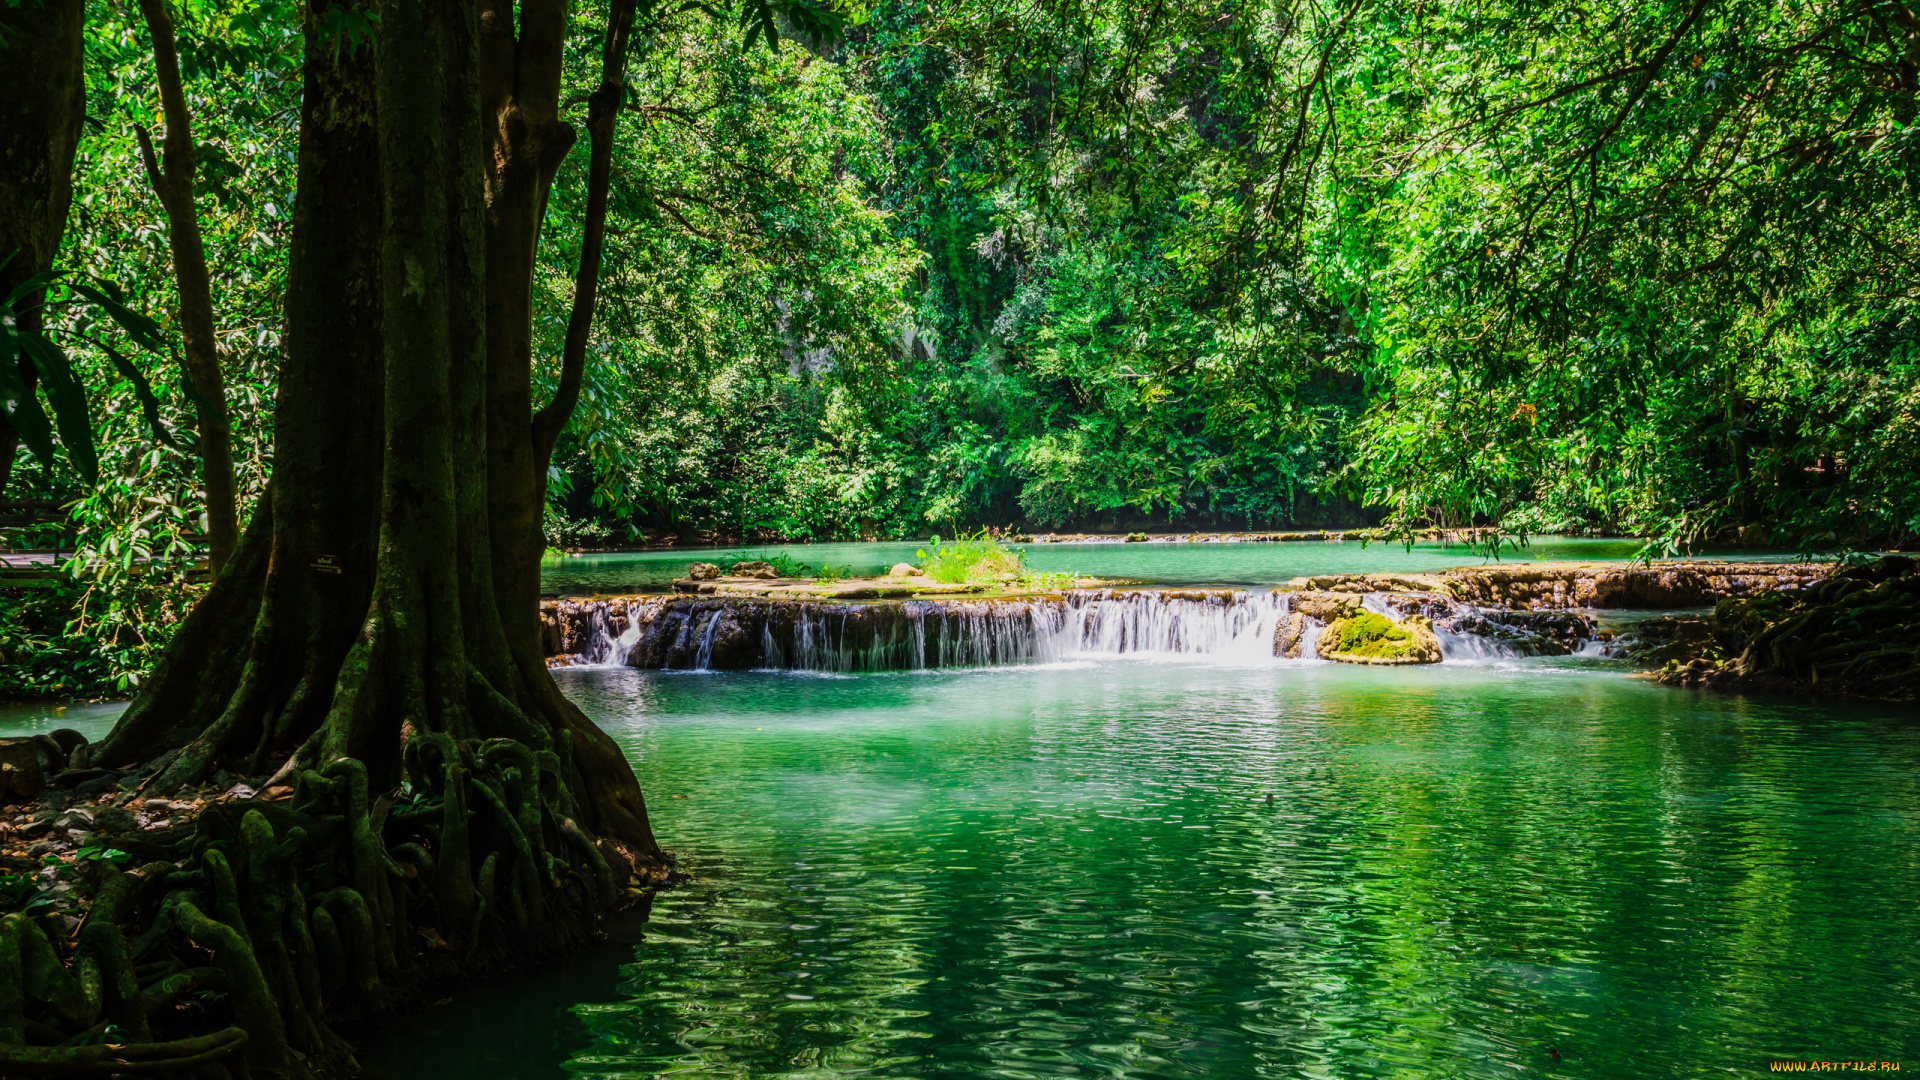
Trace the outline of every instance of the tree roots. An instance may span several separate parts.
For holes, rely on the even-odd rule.
[[[1905,556],[1887,556],[1871,564],[1846,570],[1810,588],[1720,601],[1710,622],[1675,627],[1674,639],[1649,656],[1667,663],[1660,680],[1680,685],[1702,685],[1736,689],[1814,690],[1889,700],[1912,699],[1920,689],[1920,566]]]
[[[632,865],[581,827],[559,754],[498,738],[465,742],[426,733],[405,743],[402,787],[375,796],[362,763],[349,757],[296,773],[291,797],[210,802],[191,826],[128,845],[155,859],[129,872],[100,862],[88,915],[70,940],[25,913],[0,918],[0,1075],[171,1075],[297,1078],[352,1072],[351,1053],[331,1026],[383,1015],[416,999],[434,983],[573,946],[595,934],[595,920],[631,887]]]

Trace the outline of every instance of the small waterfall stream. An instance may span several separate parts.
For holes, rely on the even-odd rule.
[[[1202,657],[1241,662],[1275,662],[1276,630],[1291,611],[1291,593],[1271,591],[1139,589],[1083,591],[1034,598],[850,603],[673,597],[578,602],[573,611],[577,652],[567,653],[565,663],[701,670],[771,669],[846,673],[1047,663],[1104,656]],[[1395,619],[1426,613],[1447,661],[1484,661],[1554,652],[1600,655],[1588,646],[1579,616],[1554,615],[1562,644],[1553,646],[1537,624],[1544,613],[1505,613],[1446,601],[1422,603],[1410,597],[1375,593],[1360,598],[1361,608]],[[1318,663],[1316,646],[1326,624],[1309,616],[1298,621],[1299,656]]]
[[[1144,655],[1271,658],[1274,629],[1287,607],[1286,594],[1237,592],[1201,593],[1111,592],[1104,591],[1028,600],[954,602],[912,601],[888,608],[798,604],[790,619],[768,618],[760,625],[761,653],[767,667],[832,672],[972,667],[1063,661],[1085,656]]]

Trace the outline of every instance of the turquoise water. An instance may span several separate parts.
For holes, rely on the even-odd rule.
[[[90,740],[97,740],[106,734],[125,707],[126,702],[113,702],[70,705],[38,702],[18,703],[0,702],[0,737],[38,734],[64,728],[78,730]]]
[[[1264,585],[1283,583],[1296,576],[1332,573],[1411,572],[1477,564],[1485,561],[1461,545],[1420,544],[1410,550],[1399,544],[1344,542],[1279,542],[1273,543],[1090,543],[1022,545],[1029,565],[1044,572],[1072,572],[1102,577],[1145,579],[1167,584]],[[550,594],[580,595],[664,588],[694,561],[736,561],[785,553],[804,563],[850,567],[854,574],[875,574],[900,561],[917,562],[915,552],[926,544],[906,543],[846,543],[587,554],[550,559],[543,565],[543,589]],[[1518,553],[1503,553],[1503,561],[1568,560],[1625,561],[1641,546],[1638,541],[1543,537]],[[1785,554],[1748,552],[1713,554],[1717,558],[1791,558]]]
[[[1759,1073],[1768,1059],[1920,1061],[1920,717],[1914,708],[1712,695],[1638,681],[1619,662],[1562,658],[1385,670],[1277,660],[1234,664],[1133,655],[1043,666],[853,676],[561,669],[560,684],[625,746],[649,797],[657,831],[692,879],[658,898],[636,938],[456,998],[396,1024],[395,1038],[362,1056],[371,1076],[428,1080],[590,1077],[1295,1078],[1689,1077]],[[1039,553],[1185,560],[1189,579],[1395,567],[1377,545],[1361,560],[1357,545],[1037,549]],[[0,712],[0,735],[71,725],[97,737],[118,706]]]
[[[642,942],[431,1010],[373,1060],[377,1075],[400,1077],[1512,1077],[1672,1077],[1754,1073],[1772,1058],[1920,1060],[1920,734],[1912,710],[1708,696],[1632,680],[1607,661],[1549,660],[1391,670],[1291,662],[1234,666],[1118,658],[1049,667],[840,677],[561,670],[561,684],[629,749],[663,836],[694,880],[658,898]]]

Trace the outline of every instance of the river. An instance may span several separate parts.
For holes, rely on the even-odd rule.
[[[1703,694],[1634,680],[1623,662],[1570,656],[1376,670],[1314,662],[1143,652],[994,668],[843,675],[560,669],[561,686],[626,747],[650,800],[656,830],[693,879],[656,900],[641,938],[454,999],[407,1021],[365,1058],[373,1075],[396,1078],[805,1077],[1668,1077],[1755,1073],[1771,1059],[1920,1061],[1920,738],[1913,708]],[[1339,545],[1246,545],[1271,553]],[[1187,581],[1230,576],[1202,566]]]

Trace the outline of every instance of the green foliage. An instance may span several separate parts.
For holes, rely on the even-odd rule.
[[[779,576],[785,578],[801,578],[813,576],[813,569],[811,565],[797,560],[787,553],[781,552],[760,560],[770,564]]]
[[[95,582],[55,579],[49,587],[0,590],[0,701],[51,698],[105,698],[126,696],[154,663],[201,587],[147,579],[145,574],[125,578],[103,569]]]
[[[59,308],[92,305],[142,347],[163,354],[167,349],[156,322],[124,305],[119,287],[105,280],[93,284],[63,280],[71,275],[57,269],[28,278],[0,301],[0,416],[21,435],[21,440],[49,470],[56,466],[52,438],[56,429],[72,467],[88,485],[99,481],[99,463],[90,396],[69,354],[45,332],[27,323],[45,324],[48,313],[57,313]],[[65,337],[90,344],[110,360],[111,369],[138,403],[157,438],[170,439],[158,414],[158,402],[145,376],[118,350],[81,330],[69,330]],[[31,387],[22,375],[30,370],[36,377]],[[14,258],[18,252],[0,254],[0,263]],[[52,413],[51,423],[40,402],[42,396]]]
[[[62,582],[57,587],[0,591],[0,700],[18,700],[67,696],[80,697],[105,695],[113,689],[108,666],[92,647],[97,642],[65,633],[71,621],[78,590]]]
[[[22,874],[0,873],[0,912],[12,913],[16,912],[30,913],[43,909],[59,907],[60,900],[42,887],[42,882],[34,877]]]
[[[122,866],[133,861],[133,856],[125,851],[105,845],[96,844],[81,847],[74,852],[75,861],[99,861]]]
[[[828,5],[770,2],[646,8],[617,127],[608,248],[580,406],[555,455],[548,542],[562,548],[625,546],[642,534],[792,540],[901,538],[1019,522],[1031,527],[1382,527],[1382,537],[1468,527],[1491,548],[1541,532],[1619,532],[1642,538],[1649,558],[1731,540],[1838,552],[1920,539],[1920,223],[1916,24],[1901,6],[1609,1],[1576,7],[1502,1],[1231,5],[1081,0],[1013,8],[967,0]],[[195,592],[187,580],[203,546],[186,386],[152,376],[177,327],[168,251],[133,131],[159,122],[146,35],[134,8],[92,2],[87,17],[87,116],[68,231],[32,342],[13,311],[0,361],[0,397],[26,439],[5,497],[71,504],[80,537],[65,625],[43,612],[10,633],[7,694],[130,684]],[[265,489],[297,144],[301,17],[283,0],[194,0],[177,11],[185,88],[195,110],[200,200],[244,508]],[[542,228],[535,294],[536,397],[552,390],[583,235],[585,142],[561,163]],[[596,84],[602,2],[578,4],[567,74],[571,122]],[[322,40],[354,51],[378,41],[375,24],[335,11]]]
[[[1022,552],[982,533],[943,541],[938,535],[931,538],[931,548],[916,549],[916,557],[921,560],[921,570],[934,582],[944,584],[996,584],[1021,578],[1025,573]]]

